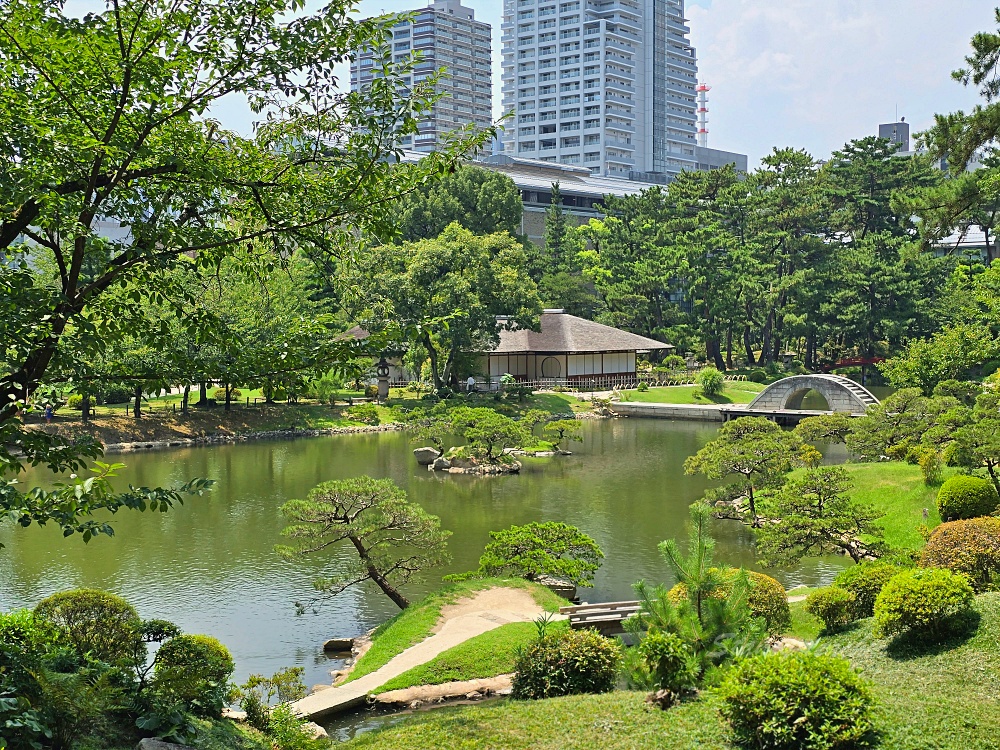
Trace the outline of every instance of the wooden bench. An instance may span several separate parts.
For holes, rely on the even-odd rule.
[[[584,604],[560,608],[560,613],[568,617],[572,629],[594,628],[606,634],[625,631],[622,627],[622,621],[639,612],[642,604],[638,601],[625,601],[594,604]]]

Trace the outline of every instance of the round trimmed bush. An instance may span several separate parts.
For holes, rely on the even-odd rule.
[[[872,617],[874,613],[874,603],[885,584],[904,569],[903,567],[879,560],[863,562],[841,571],[834,579],[833,586],[850,592],[854,597],[854,615],[856,619]]]
[[[224,387],[218,388],[213,392],[213,400],[220,402],[224,402],[226,398],[226,390]],[[234,387],[230,391],[230,397],[231,401],[237,401],[242,399],[242,393],[239,389]]]
[[[1000,498],[993,484],[989,480],[978,477],[961,475],[949,478],[942,484],[937,497],[937,504],[942,520],[949,521],[967,519],[992,515],[1000,506]]]
[[[83,396],[80,394],[70,394],[67,399],[66,404],[69,409],[78,410],[82,410],[83,404]]]
[[[39,602],[33,611],[36,616],[50,622],[65,635],[68,641],[81,656],[89,653],[92,658],[112,664],[131,658],[141,646],[141,621],[135,608],[120,596],[95,589],[76,589],[55,594]]]
[[[872,710],[874,697],[868,686],[844,659],[812,652],[771,652],[740,661],[729,672],[721,687],[722,703],[721,712],[730,725],[736,744],[747,747],[781,750],[830,750],[836,748],[865,748],[875,744]]]
[[[228,649],[216,639],[205,635],[184,635],[176,636],[163,644],[157,653],[154,668],[154,690],[163,699],[171,703],[181,703],[193,714],[208,718],[221,716],[228,692],[228,680],[236,667]]]
[[[983,517],[945,523],[935,528],[919,557],[919,564],[924,567],[945,568],[965,576],[977,591],[993,590],[1000,587],[1000,517]]]
[[[767,372],[763,369],[758,368],[750,371],[747,377],[747,379],[751,382],[762,384],[767,382],[768,378]]]
[[[823,621],[825,630],[830,633],[844,628],[856,619],[856,598],[854,594],[846,590],[835,587],[828,587],[813,592],[807,597],[805,607],[806,611]]]
[[[885,585],[875,602],[874,615],[874,633],[878,638],[911,632],[919,637],[931,640],[939,640],[945,637],[954,629],[959,617],[969,611],[974,600],[974,592],[966,578],[947,569],[935,568],[925,568],[904,571],[898,574]]]
[[[368,425],[377,426],[380,422],[380,418],[377,407],[373,404],[369,403],[363,403],[351,407],[347,410],[347,414],[350,419]]]
[[[743,570],[748,577],[750,588],[747,599],[751,614],[764,620],[769,635],[777,635],[787,629],[791,623],[791,614],[787,599],[787,592],[780,582],[769,576],[755,571]],[[724,599],[730,595],[733,583],[741,570],[736,568],[714,568],[709,571],[719,576],[722,584],[711,595],[717,598]],[[687,597],[687,587],[681,583],[675,585],[668,593],[668,597],[676,604]]]
[[[619,663],[622,657],[621,649],[617,642],[601,635],[593,630],[565,630],[542,637],[523,650],[518,658],[512,688],[512,697],[516,699],[538,699],[585,693],[604,693],[614,690]]]
[[[674,633],[649,632],[637,647],[653,678],[655,688],[680,693],[696,687],[700,669],[696,656],[681,637]]]

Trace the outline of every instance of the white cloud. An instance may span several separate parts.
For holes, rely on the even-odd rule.
[[[892,121],[898,111],[918,130],[931,125],[935,113],[973,106],[977,96],[952,80],[949,73],[963,63],[973,33],[992,27],[992,4],[979,0],[877,0],[711,0],[687,6],[693,41],[698,53],[701,79],[713,86],[710,107],[710,146],[749,153],[752,163],[775,146],[802,146],[821,158],[851,139],[875,133],[879,123]]]

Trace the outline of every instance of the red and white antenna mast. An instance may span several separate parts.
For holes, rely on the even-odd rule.
[[[712,88],[706,84],[702,83],[696,87],[697,95],[698,134],[697,141],[699,147],[708,148],[708,93]]]

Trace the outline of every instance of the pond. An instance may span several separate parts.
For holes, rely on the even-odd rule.
[[[201,476],[218,480],[213,492],[164,514],[121,513],[115,520],[116,537],[95,539],[86,545],[77,537],[64,540],[54,528],[2,528],[0,542],[0,610],[30,606],[51,593],[78,585],[117,591],[137,606],[142,617],[171,619],[188,632],[205,632],[221,639],[235,654],[239,682],[252,673],[270,674],[287,665],[305,666],[307,684],[330,683],[330,670],[340,665],[324,657],[320,646],[327,637],[359,635],[396,613],[396,607],[374,587],[351,590],[303,615],[296,615],[294,603],[312,598],[311,579],[347,559],[347,548],[303,558],[292,564],[272,552],[284,523],[277,510],[286,499],[302,497],[318,482],[364,474],[392,478],[455,534],[449,542],[455,563],[406,590],[412,599],[440,585],[441,575],[474,569],[490,531],[535,520],[559,520],[578,526],[596,539],[607,555],[593,590],[582,590],[586,601],[632,599],[631,583],[639,579],[672,582],[655,546],[665,538],[683,539],[688,507],[708,486],[702,478],[683,475],[682,462],[716,434],[716,424],[633,419],[588,421],[583,424],[584,443],[572,444],[573,456],[526,460],[521,475],[489,478],[433,474],[415,463],[408,435],[400,433],[345,435],[287,441],[253,442],[112,457],[129,465],[121,477],[134,485],[166,485]],[[718,522],[718,558],[727,564],[753,566],[752,535],[738,523]],[[840,558],[812,560],[797,568],[772,573],[788,586],[826,582],[846,563]]]

